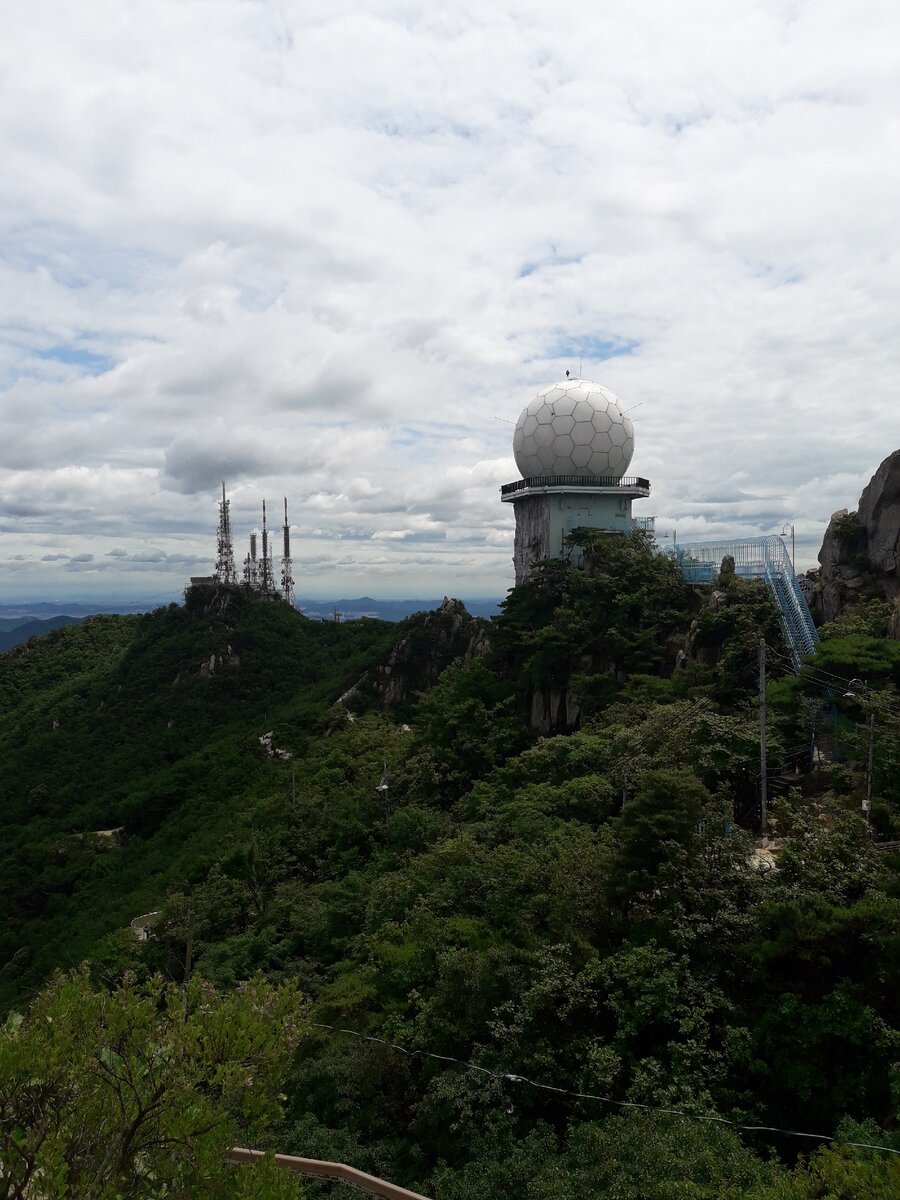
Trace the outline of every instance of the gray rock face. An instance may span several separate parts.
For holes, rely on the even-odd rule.
[[[572,731],[578,727],[580,720],[580,706],[568,690],[540,689],[532,692],[530,716],[530,725],[546,737],[557,733]]]
[[[517,500],[515,506],[516,526],[513,556],[516,586],[526,582],[536,563],[540,562],[549,555],[549,517],[547,497],[538,495],[525,497]]]
[[[404,622],[402,635],[390,652],[385,662],[369,671],[339,698],[337,704],[346,705],[354,696],[366,695],[379,706],[387,708],[409,699],[433,685],[440,673],[451,663],[459,659],[466,662],[486,655],[490,648],[487,622],[470,615],[460,600],[445,597],[440,607],[432,611],[414,614]]]
[[[831,621],[850,603],[867,595],[878,594],[893,598],[900,594],[900,451],[896,450],[882,462],[862,494],[857,513],[842,509],[832,514],[818,558],[822,567],[815,578],[815,591],[811,599],[811,609],[819,623]]]
[[[868,558],[873,569],[883,575],[888,594],[895,596],[900,592],[900,581],[898,577],[898,557],[900,553],[900,450],[896,450],[882,463],[860,497],[858,515],[860,523],[866,533]]]

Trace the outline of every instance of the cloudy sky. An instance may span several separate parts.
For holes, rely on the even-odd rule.
[[[263,499],[289,497],[300,595],[499,596],[511,585],[512,511],[498,501],[498,485],[516,477],[509,424],[538,389],[579,368],[637,407],[634,471],[652,479],[653,496],[635,507],[684,540],[768,533],[795,522],[800,566],[813,563],[829,513],[854,502],[880,460],[900,444],[898,368],[900,161],[900,10],[893,0],[696,0],[621,4],[303,0],[33,0],[5,5],[0,60],[0,598],[168,597],[212,564],[218,482],[227,479],[240,554]]]

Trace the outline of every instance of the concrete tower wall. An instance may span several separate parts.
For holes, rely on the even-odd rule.
[[[580,490],[576,492],[555,491],[540,495],[525,495],[514,500],[516,527],[513,558],[517,586],[528,578],[535,564],[549,557],[562,557],[565,552],[564,539],[575,529],[581,527],[601,530],[612,533],[630,533],[633,527],[631,496]],[[578,562],[577,553],[572,560]]]
[[[517,586],[527,579],[534,565],[550,555],[550,530],[549,497],[545,495],[535,495],[521,497],[514,502],[516,524],[513,559]]]

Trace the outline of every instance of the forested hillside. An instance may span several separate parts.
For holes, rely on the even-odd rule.
[[[711,594],[689,590],[674,567],[637,537],[589,543],[586,570],[550,562],[510,595],[499,618],[480,624],[453,605],[393,628],[380,622],[320,623],[238,591],[194,590],[187,604],[140,617],[97,617],[0,658],[2,730],[2,1003],[22,1011],[53,970],[89,959],[95,989],[119,980],[184,979],[189,941],[194,972],[226,998],[248,981],[299,988],[304,1014],[280,1062],[282,1101],[266,1126],[241,1116],[244,1143],[348,1162],[443,1200],[717,1197],[894,1197],[900,1158],[845,1142],[894,1146],[900,1043],[897,1004],[898,917],[897,858],[883,848],[900,829],[900,643],[888,640],[885,606],[862,605],[823,629],[822,650],[798,678],[791,674],[765,589],[725,574]],[[758,787],[757,644],[768,642],[773,851],[760,854],[752,831]],[[137,943],[128,921],[146,910],[162,911],[151,941]],[[872,821],[860,818],[873,713]],[[832,1146],[785,1130],[839,1137]]]

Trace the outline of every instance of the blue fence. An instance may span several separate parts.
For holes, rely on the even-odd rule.
[[[742,539],[725,542],[704,542],[680,544],[667,553],[674,555],[685,579],[691,583],[712,583],[717,578],[723,557],[730,556],[734,559],[736,575],[746,578],[759,578],[766,584],[777,604],[783,634],[796,670],[800,668],[802,657],[815,652],[819,639],[807,602],[800,589],[786,548],[782,539],[774,534],[766,537]]]

